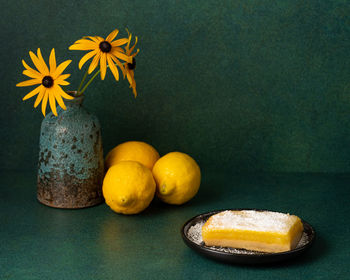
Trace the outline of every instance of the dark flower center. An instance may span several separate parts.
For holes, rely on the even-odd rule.
[[[136,68],[136,61],[134,57],[133,58],[132,63],[128,63],[127,65],[130,70],[132,70]]]
[[[53,86],[54,82],[54,81],[51,76],[45,76],[42,80],[42,84],[44,87],[49,88]]]
[[[100,50],[105,53],[111,52],[110,51],[112,47],[110,43],[106,41],[104,41],[100,43],[99,46]]]

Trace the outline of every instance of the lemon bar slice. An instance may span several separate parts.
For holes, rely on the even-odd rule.
[[[301,221],[297,216],[275,212],[266,211],[244,210],[239,211],[225,211],[212,215],[202,227],[202,235],[204,243],[208,246],[215,246],[239,248],[250,250],[266,252],[281,252],[290,250],[295,248],[301,238],[303,230],[303,225]]]

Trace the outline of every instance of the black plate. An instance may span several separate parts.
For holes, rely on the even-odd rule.
[[[302,220],[304,231],[301,240],[295,249],[288,251],[277,253],[268,253],[239,249],[220,247],[213,247],[206,246],[197,233],[202,224],[206,222],[209,217],[215,214],[227,210],[220,210],[218,211],[214,211],[196,216],[187,221],[183,226],[181,230],[183,240],[188,246],[201,254],[215,259],[221,261],[233,263],[250,264],[257,264],[278,262],[293,258],[299,255],[309,248],[310,248],[315,238],[315,232],[311,225]],[[269,210],[245,209],[227,209],[230,210],[246,210],[267,211]],[[197,228],[190,228],[197,225]]]

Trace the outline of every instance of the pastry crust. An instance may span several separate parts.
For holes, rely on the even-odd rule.
[[[204,225],[202,229],[202,235],[204,243],[208,246],[214,246],[240,248],[257,251],[268,252],[281,252],[290,250],[296,247],[301,237],[303,230],[303,226],[301,220],[297,216],[275,212],[265,211],[243,210],[241,211],[227,211],[221,212],[210,217]]]

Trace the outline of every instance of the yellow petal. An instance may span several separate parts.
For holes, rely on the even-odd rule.
[[[100,62],[100,68],[101,80],[104,80],[105,78],[107,66],[106,63],[106,53],[102,53],[101,55]]]
[[[22,73],[27,76],[31,78],[40,79],[44,78],[43,77],[43,75],[36,71],[26,70],[25,69]]]
[[[127,73],[127,79],[130,85],[130,88],[132,88],[135,99],[137,97],[136,84],[136,82],[134,78],[134,71],[132,70],[128,70]]]
[[[57,81],[55,82],[59,85],[65,86],[71,84],[67,81],[62,81],[64,80],[57,82]]]
[[[123,39],[119,39],[117,40],[112,42],[111,44],[113,47],[122,45],[128,43],[129,40],[126,38],[121,38]]]
[[[49,95],[48,90],[45,90],[44,97],[43,96],[42,107],[41,105],[42,112],[45,117],[46,113],[46,108]]]
[[[55,97],[53,91],[54,89],[51,88],[47,91],[49,91],[49,103],[52,111],[55,116],[57,116],[56,104]]]
[[[57,102],[62,109],[65,110],[66,110],[66,107],[60,94],[59,95],[59,90],[58,92],[55,88],[52,90],[57,101]]]
[[[38,74],[39,75],[43,75],[41,73],[35,70],[29,66],[28,66],[24,60],[22,60],[22,63],[25,68],[30,71]]]
[[[111,54],[118,58],[123,60],[129,63],[132,63],[132,57],[119,52],[112,49],[112,50]]]
[[[91,43],[92,43],[95,41],[89,38],[84,38],[82,39],[77,40],[74,44]]]
[[[66,86],[70,85],[70,82],[63,80],[65,79],[60,79],[60,78],[55,81],[55,82],[57,85]]]
[[[132,87],[134,96],[136,99],[137,96],[136,85]]]
[[[41,85],[37,87],[26,95],[24,96],[22,100],[23,100],[23,101],[28,99],[34,96],[39,93]]]
[[[113,75],[117,82],[119,79],[119,73],[117,68],[113,62],[111,57],[109,54],[107,57],[108,64],[111,71]]]
[[[49,59],[50,71],[51,76],[55,71],[56,69],[56,61],[55,54],[55,50],[54,47],[51,51]]]
[[[89,43],[83,43],[71,45],[69,48],[69,50],[93,50],[99,47],[97,46],[99,45],[94,44],[96,43],[91,42],[91,44]]]
[[[125,48],[128,49],[129,49],[130,44],[132,36],[131,32],[130,34],[128,30],[129,29],[126,29],[129,36],[128,37],[128,42]]]
[[[134,43],[133,47],[131,47],[129,51],[130,51],[131,54],[134,49],[138,41],[138,37],[136,35],[135,40],[135,45]]]
[[[32,79],[21,82],[15,85],[18,87],[20,87],[31,86],[37,84],[41,84],[41,79],[40,79],[34,78],[36,79]]]
[[[104,41],[103,38],[96,36],[86,36],[82,38],[88,38],[95,42],[99,44],[100,42]]]
[[[57,93],[61,95],[63,98],[71,100],[75,98],[69,95],[65,92],[62,89],[59,85],[54,85],[53,88],[56,92],[57,90]]]
[[[88,70],[88,74],[90,74],[94,71],[98,64],[99,58],[100,60],[101,52],[98,52],[94,57],[90,65]]]
[[[58,66],[55,71],[52,75],[52,77],[54,80],[58,78],[66,68],[71,62],[73,60],[67,60],[65,61]]]
[[[42,56],[40,48],[38,48],[37,51],[37,56],[41,63],[44,69],[45,73],[49,73],[49,70]]]
[[[94,51],[91,51],[84,55],[81,59],[79,63],[79,69],[81,69],[83,65],[84,65],[86,61],[93,57],[93,56],[97,54],[97,50],[92,50]]]
[[[48,74],[50,73],[45,71],[45,67],[37,57],[31,50],[29,53],[29,54],[35,66],[38,70],[41,73],[45,75],[50,75]]]
[[[117,64],[122,71],[124,78],[125,78],[126,71],[124,66],[121,64],[119,60],[111,55],[112,56],[110,56],[113,61]]]
[[[110,42],[116,37],[119,32],[119,31],[120,30],[116,29],[114,30],[109,34],[105,40]]]
[[[124,49],[123,49],[120,47],[112,47],[112,52],[115,51],[122,52],[120,53],[125,53]]]
[[[99,47],[99,43],[97,43],[97,42],[85,39],[81,39],[74,43],[74,45],[80,45],[84,47],[85,48],[89,48],[94,49]]]
[[[28,70],[35,70],[33,69],[22,59],[22,63],[24,67]]]
[[[134,57],[139,53],[139,49],[137,49],[138,50],[134,53],[130,55],[133,57]]]
[[[45,87],[41,85],[40,88],[40,90],[39,95],[38,95],[34,104],[34,108],[36,108],[39,104],[43,98],[43,97],[45,93],[46,89]]]
[[[72,46],[81,44],[88,43],[96,44],[98,42],[94,41],[98,39],[96,38],[95,40],[91,39],[94,38],[90,36],[88,37],[83,37],[83,39],[80,39],[74,42],[70,47],[72,47]]]
[[[131,76],[132,80],[132,84],[129,86],[132,87],[134,96],[136,99],[137,95],[136,86],[136,82],[134,76],[134,71],[130,71]]]
[[[130,86],[131,87],[133,83],[133,81],[131,75],[131,70],[127,71],[127,74],[126,74],[128,82],[129,82]]]
[[[68,78],[69,76],[70,78],[70,74],[62,74],[64,75],[60,75],[55,81],[57,83],[61,82]]]

